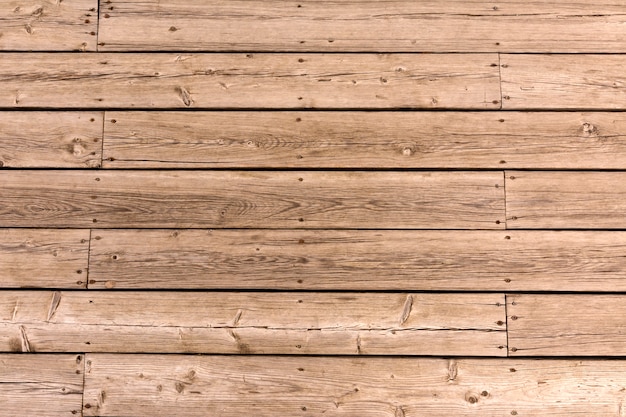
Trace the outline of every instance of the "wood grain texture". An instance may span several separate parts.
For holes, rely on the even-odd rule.
[[[626,55],[508,55],[501,55],[501,68],[503,109],[568,109],[621,110],[626,109],[626,74],[623,69],[626,64]]]
[[[60,288],[85,288],[87,284],[87,278],[89,242],[90,234],[89,230],[57,230],[35,229],[0,229],[0,287],[7,288],[28,288],[37,287]]]
[[[335,293],[139,292],[48,292],[2,291],[0,295],[0,349],[21,351],[23,347],[14,341],[28,339],[29,350],[35,352],[107,352],[268,354],[441,355],[506,356],[505,307],[503,294]]]
[[[180,289],[385,290],[538,291],[626,291],[625,271],[626,232],[482,231],[425,231],[314,230],[94,230],[92,234],[89,281],[89,289]]]
[[[612,229],[626,229],[626,172],[560,172],[506,171],[506,193],[507,227],[512,229],[521,228]]]
[[[500,229],[504,227],[504,196],[502,172],[332,172],[198,171],[15,171],[0,172],[3,185],[0,189],[0,227],[85,227],[120,228],[127,227],[164,228],[247,228],[252,227],[275,228],[385,228],[400,229],[423,228],[473,228]]]
[[[51,0],[3,0],[0,4],[0,51],[95,51],[98,22],[98,0],[67,0],[63,1]]]
[[[535,356],[626,356],[626,295],[574,294],[515,294],[507,296],[507,306],[510,355]]]
[[[452,415],[489,417],[514,416],[570,416],[619,417],[623,404],[626,367],[623,361],[489,359],[393,358],[268,357],[234,356],[176,356],[87,354],[84,412],[86,416],[148,416],[157,414],[195,416],[218,415],[226,417],[243,415],[253,409],[256,416],[294,415],[415,417],[419,416],[448,417]]]
[[[0,112],[0,167],[23,168],[97,168],[101,166],[102,148],[103,112]]]
[[[82,414],[84,355],[22,355],[0,354],[0,402],[2,406],[0,413],[4,416],[18,417],[47,416],[55,417],[60,416],[69,417]]]
[[[554,1],[540,0],[532,3],[508,0],[499,2],[446,0],[442,1],[415,1],[405,0],[381,2],[376,0],[332,1],[307,0],[303,1],[258,0],[252,1],[194,0],[184,2],[151,0],[145,1],[101,0],[100,50],[113,51],[152,50],[335,51],[420,52],[626,52],[626,34],[623,4],[618,0],[584,3],[573,1]]]
[[[481,168],[626,169],[626,116],[621,113],[517,112],[238,112],[132,112],[107,112],[104,137],[104,167],[109,168],[342,168]]]
[[[0,107],[7,108],[307,108],[443,108],[500,109],[500,89],[497,54],[387,55],[365,54],[128,54],[61,54],[0,54],[0,81],[4,88],[0,95]]]

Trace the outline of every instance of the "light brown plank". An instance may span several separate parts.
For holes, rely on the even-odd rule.
[[[34,229],[0,229],[0,287],[9,288],[28,288],[37,287],[60,288],[85,288],[87,284],[87,278],[89,242],[90,234],[89,230],[56,230]]]
[[[287,354],[444,355],[506,356],[505,307],[503,294],[293,293],[177,292],[32,292],[2,291],[0,295],[0,349],[21,351],[24,344],[15,342],[27,340],[31,352],[106,352]]]
[[[483,417],[522,416],[570,416],[619,417],[624,409],[624,386],[626,382],[626,366],[623,361],[537,360],[504,359],[374,358],[204,356],[167,356],[87,354],[85,397],[85,415],[139,417],[159,414],[194,416],[218,415],[226,417],[244,415],[253,409],[255,416],[295,415],[420,417],[479,416]]]
[[[623,89],[626,84],[626,74],[623,69],[626,64],[626,56],[622,55],[521,55],[501,55],[501,66],[503,109],[590,109],[621,110],[626,108],[626,96]]]
[[[329,168],[476,168],[626,169],[626,115],[621,113],[537,112],[326,112],[106,112],[103,166],[107,168],[270,168],[293,167]]]
[[[0,167],[23,168],[97,168],[101,166],[102,146],[103,112],[0,112]]]
[[[510,355],[535,356],[626,356],[626,297],[625,295],[574,294],[515,294],[507,296],[507,305]]]
[[[626,173],[622,172],[538,172],[506,171],[506,180],[507,228],[524,228],[613,229],[626,229]]]
[[[0,227],[98,227],[197,228],[201,227],[234,228],[262,227],[267,228],[390,228],[396,229],[427,228],[475,228],[500,229],[504,227],[503,172],[348,172],[180,171],[16,171],[1,172],[2,186],[0,190]]]
[[[20,355],[0,354],[0,415],[15,417],[49,416],[53,417],[81,415],[83,394],[84,355]]]
[[[626,267],[626,232],[484,231],[437,231],[247,230],[94,230],[92,234],[89,281],[89,289],[267,289],[370,290],[557,291],[626,291],[626,282],[623,278]]]
[[[0,107],[9,108],[112,108],[443,108],[498,109],[500,105],[500,87],[497,54],[398,55],[350,54],[135,54],[4,54],[0,55],[0,81],[4,85],[0,97]]]
[[[98,0],[68,0],[64,1],[50,0],[3,0],[0,6],[0,50],[9,51],[96,51],[96,43],[98,12]]]
[[[623,4],[619,0],[585,3],[566,1],[537,0],[532,3],[508,0],[499,2],[446,0],[436,1],[415,1],[405,0],[381,2],[376,0],[334,1],[299,1],[261,0],[249,1],[193,0],[182,3],[171,0],[130,1],[126,0],[101,0],[100,50],[170,50],[359,51],[450,52],[506,51],[511,52],[626,52],[626,31]]]

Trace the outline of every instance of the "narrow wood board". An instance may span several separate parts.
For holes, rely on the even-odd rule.
[[[29,288],[36,287],[59,288],[85,288],[87,283],[90,230],[5,229],[0,229],[0,288]]]
[[[399,358],[267,357],[239,356],[176,356],[87,354],[84,411],[86,416],[138,416],[167,415],[238,417],[254,410],[254,416],[265,417],[280,415],[373,416],[435,417],[464,416],[498,417],[507,416],[569,416],[620,417],[624,408],[624,387],[626,383],[626,366],[623,361],[486,359]]]
[[[95,51],[98,25],[98,0],[68,0],[64,1],[50,0],[3,0],[0,6],[0,51]]]
[[[503,109],[574,109],[619,110],[626,109],[626,74],[623,69],[626,64],[626,55],[508,55],[501,55],[501,68]]]
[[[626,169],[626,117],[623,113],[537,112],[327,112],[238,112],[127,112],[107,111],[104,133],[104,167],[109,168],[431,168],[474,168]]]
[[[2,406],[0,412],[4,416],[19,417],[46,416],[57,417],[82,415],[84,355],[28,355],[0,354],[0,402]]]
[[[344,1],[304,1],[256,0],[252,1],[192,0],[181,4],[173,0],[128,1],[124,0],[101,0],[100,50],[113,51],[152,50],[293,51],[459,52],[626,52],[626,31],[623,4],[616,0],[585,4],[573,1],[554,1],[541,0],[530,3],[510,0],[500,2],[447,0],[439,1],[416,1],[404,0],[389,2],[370,0]]]
[[[507,228],[515,229],[522,228],[606,229],[626,229],[626,172],[558,172],[506,171],[506,192]]]
[[[445,355],[506,356],[505,307],[504,294],[337,293],[211,292],[50,292],[2,291],[0,295],[0,350],[21,351],[25,343],[35,352],[213,353],[244,354]]]
[[[97,168],[101,166],[102,150],[103,112],[37,112],[0,112],[0,167],[21,168]]]
[[[504,196],[502,172],[351,172],[179,171],[15,171],[0,172],[0,227],[84,227],[121,228],[125,227],[166,228],[198,228],[205,227],[228,228],[373,228],[409,229],[413,228],[470,229],[474,228],[499,229],[504,228]]]
[[[126,230],[93,230],[91,243],[89,289],[208,289],[359,290],[564,291],[626,291],[625,270],[626,232],[481,231],[425,231],[315,230]]]
[[[516,294],[507,296],[507,306],[510,355],[533,356],[626,356],[626,295],[577,294]]]
[[[170,53],[126,54],[47,54],[0,54],[0,81],[4,87],[0,97],[0,108],[270,108],[435,108],[500,109],[498,54],[379,55],[373,54],[177,54]]]

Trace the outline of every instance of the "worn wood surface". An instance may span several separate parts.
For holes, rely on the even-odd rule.
[[[153,0],[145,1],[101,0],[100,51],[162,50],[240,50],[289,51],[486,52],[497,51],[522,52],[626,52],[626,34],[623,4],[617,0],[583,3],[572,1],[535,1],[531,3],[509,0],[500,2],[447,0],[439,1],[396,1],[382,2],[375,0],[337,1],[298,1],[262,0],[248,1],[196,0],[184,2]]]
[[[85,288],[87,284],[87,274],[90,231],[84,230],[15,229],[0,229],[0,288],[30,288],[34,287],[49,288]]]
[[[107,112],[104,134],[104,167],[109,168],[273,168],[296,167],[331,168],[478,168],[622,169],[626,168],[626,116],[621,113],[513,112],[239,112],[113,112]]]
[[[390,55],[362,54],[156,54],[62,54],[0,54],[0,81],[4,87],[0,95],[0,108],[86,108],[392,108],[445,108],[500,109],[498,54]]]
[[[127,230],[94,230],[92,234],[89,281],[89,289],[235,289],[402,290],[531,291],[626,291],[625,270],[626,232],[480,231],[424,231],[315,230]]]
[[[0,354],[0,414],[7,417],[58,416],[69,417],[82,414],[84,357],[82,354],[74,355],[22,355]]]
[[[507,306],[510,355],[537,356],[626,356],[626,295],[550,294],[515,294],[507,296]]]
[[[379,228],[402,229],[438,227],[443,229],[460,228],[502,229],[504,225],[504,193],[502,172],[364,172],[166,171],[16,171],[2,172],[3,186],[0,190],[0,227],[101,227],[105,228],[138,227],[155,228],[162,227],[185,228],[213,227],[314,228]]]
[[[144,416],[157,414],[195,416],[217,415],[226,416],[239,416],[253,410],[256,416],[301,415],[418,417],[422,416],[447,417],[451,415],[472,416],[549,416],[580,415],[604,417],[619,417],[623,406],[626,367],[622,361],[562,360],[399,358],[264,357],[238,356],[176,356],[87,354],[84,411],[86,416]]]
[[[0,112],[0,167],[23,168],[97,168],[101,166],[102,148],[103,112]]]
[[[446,355],[506,356],[505,307],[503,294],[335,293],[137,292],[32,292],[0,291],[0,351],[22,351],[26,341],[31,352],[117,352],[267,354]]]
[[[0,4],[0,51],[95,51],[98,22],[98,0],[67,0],[63,1],[51,0],[3,0]]]
[[[626,109],[626,74],[623,69],[626,64],[626,55],[531,55],[505,54],[500,56],[501,68],[503,109],[568,109],[621,110]]]
[[[604,229],[626,229],[626,172],[560,172],[506,171],[506,193],[507,227],[512,229],[523,228]]]

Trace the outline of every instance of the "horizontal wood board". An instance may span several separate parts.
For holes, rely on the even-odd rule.
[[[35,287],[46,288],[86,288],[89,259],[90,230],[19,229],[0,229],[0,288],[31,288]]]
[[[239,416],[252,410],[257,416],[294,415],[366,416],[415,417],[420,416],[447,417],[451,415],[472,416],[545,416],[584,415],[598,417],[618,417],[622,413],[626,370],[622,361],[487,359],[400,358],[273,357],[225,356],[176,356],[87,354],[84,411],[86,416],[142,416],[160,413],[199,416],[218,414],[226,417]]]
[[[565,169],[626,169],[626,117],[622,113],[590,112],[356,112],[304,112],[300,111],[278,112],[162,112],[106,111],[104,130],[104,168],[367,168],[500,169],[504,168]]]
[[[574,295],[552,294],[514,294],[507,296],[508,329],[509,341],[509,354],[527,356],[626,356],[626,296],[618,295],[578,294]]]
[[[0,97],[0,108],[143,108],[148,109],[171,108],[224,108],[228,109],[249,108],[423,108],[500,109],[500,86],[497,54],[394,55],[384,54],[223,54],[147,53],[115,54],[109,53],[87,54],[0,54],[0,81],[4,85]]]
[[[2,415],[14,417],[31,417],[36,415],[56,417],[81,415],[83,397],[84,355],[26,355],[0,354],[0,403],[2,407],[0,411]]]
[[[542,0],[527,2],[508,0],[499,2],[446,0],[436,1],[417,1],[403,0],[382,2],[375,0],[327,1],[309,0],[300,1],[260,0],[251,1],[193,0],[182,3],[171,0],[129,1],[125,0],[101,0],[99,51],[209,50],[214,51],[295,51],[458,52],[626,52],[626,30],[623,4],[617,0],[583,3],[575,1],[555,1]]]
[[[0,227],[93,227],[200,228],[205,227],[228,228],[370,228],[393,229],[432,228],[453,229],[457,228],[504,229],[504,193],[502,172],[332,172],[198,171],[32,171],[16,170],[0,172]]]
[[[105,230],[92,231],[89,279],[89,289],[258,289],[377,290],[546,291],[626,291],[625,272],[626,232],[521,231],[401,231],[349,230]]]
[[[3,0],[0,4],[0,51],[96,51],[98,19],[98,0]]]
[[[0,296],[0,350],[22,352],[27,345],[30,352],[115,352],[264,354],[421,355],[453,355],[506,356],[505,307],[503,294],[338,293],[210,292],[49,292],[1,291]]]
[[[0,167],[13,168],[100,168],[102,161],[103,112],[9,112],[0,112]]]
[[[535,229],[626,229],[626,172],[603,172],[597,171],[575,172],[506,171],[506,194],[507,228],[512,229],[524,228]]]

